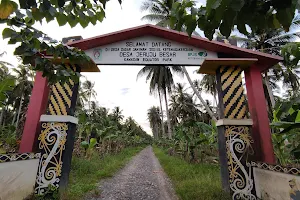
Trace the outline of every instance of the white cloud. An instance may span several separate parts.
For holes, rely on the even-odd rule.
[[[149,85],[145,83],[145,79],[136,80],[136,75],[143,66],[100,66],[101,73],[84,73],[82,74],[95,83],[95,89],[98,95],[96,99],[99,103],[100,106],[111,108],[118,106],[123,110],[123,114],[127,117],[131,116],[151,135],[151,131],[147,117],[147,109],[153,105],[159,106],[158,98],[149,95]],[[103,34],[145,24],[147,23],[140,20],[143,15],[139,8],[142,2],[139,0],[124,0],[121,6],[120,6],[117,0],[107,2],[105,21],[94,26],[91,25],[84,29],[78,25],[72,29],[68,25],[61,27],[58,26],[56,22],[46,23],[40,24],[36,26],[53,38],[59,40],[65,37],[80,35],[84,38],[92,37]],[[7,50],[7,55],[0,59],[10,62],[16,66],[18,62],[13,55],[13,53],[15,46],[11,45],[7,45],[7,41],[0,40],[0,51]],[[193,72],[198,68],[196,67],[189,67],[188,70],[193,80],[201,77],[200,75]],[[175,77],[175,82],[180,82],[187,83],[186,86],[189,86],[187,80]],[[204,95],[205,98],[212,99],[209,95]],[[0,28],[1,33],[4,27],[2,24]]]

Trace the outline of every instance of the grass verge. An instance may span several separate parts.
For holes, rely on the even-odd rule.
[[[126,148],[117,154],[113,154],[107,155],[103,158],[98,155],[94,154],[90,160],[83,158],[73,157],[72,162],[71,168],[69,185],[67,190],[63,196],[63,199],[73,200],[77,200],[82,198],[86,194],[91,191],[95,190],[95,194],[97,192],[97,184],[101,179],[106,178],[113,176],[115,172],[122,168],[130,159],[145,147],[129,147],[131,148]]]
[[[158,158],[164,170],[171,180],[175,188],[177,194],[181,200],[227,200],[231,199],[229,195],[222,190],[221,187],[220,170],[218,166],[209,164],[191,164],[179,158],[167,155],[161,148],[154,147],[154,153]]]

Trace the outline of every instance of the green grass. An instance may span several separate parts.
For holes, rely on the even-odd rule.
[[[161,148],[154,147],[154,153],[158,158],[164,170],[172,181],[175,188],[177,194],[180,199],[185,200],[227,200],[231,199],[228,194],[221,190],[220,170],[218,166],[209,164],[191,164],[179,158],[167,155]]]
[[[95,155],[89,160],[83,158],[73,157],[72,162],[71,168],[69,185],[67,190],[63,196],[63,199],[74,200],[80,199],[86,194],[91,191],[97,192],[96,188],[98,183],[101,179],[106,178],[113,176],[115,172],[122,168],[133,156],[143,149],[143,147],[130,147],[132,148],[127,148],[116,154],[106,155],[103,159],[99,155]]]

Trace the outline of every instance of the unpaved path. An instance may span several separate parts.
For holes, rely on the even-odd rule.
[[[165,173],[164,173],[160,164],[158,160],[155,156],[152,150],[152,147],[149,146],[143,150],[137,155],[120,171],[116,174],[113,178],[105,180],[101,182],[99,187],[101,194],[99,197],[89,198],[95,200],[177,200],[175,193],[169,180]]]

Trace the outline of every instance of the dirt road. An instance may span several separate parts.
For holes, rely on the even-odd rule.
[[[170,182],[166,175],[163,171],[161,166],[158,160],[155,156],[152,150],[152,147],[149,146],[143,150],[137,155],[120,171],[112,178],[104,181],[100,183],[100,188],[101,194],[99,197],[89,198],[95,200],[177,200],[177,198]]]

